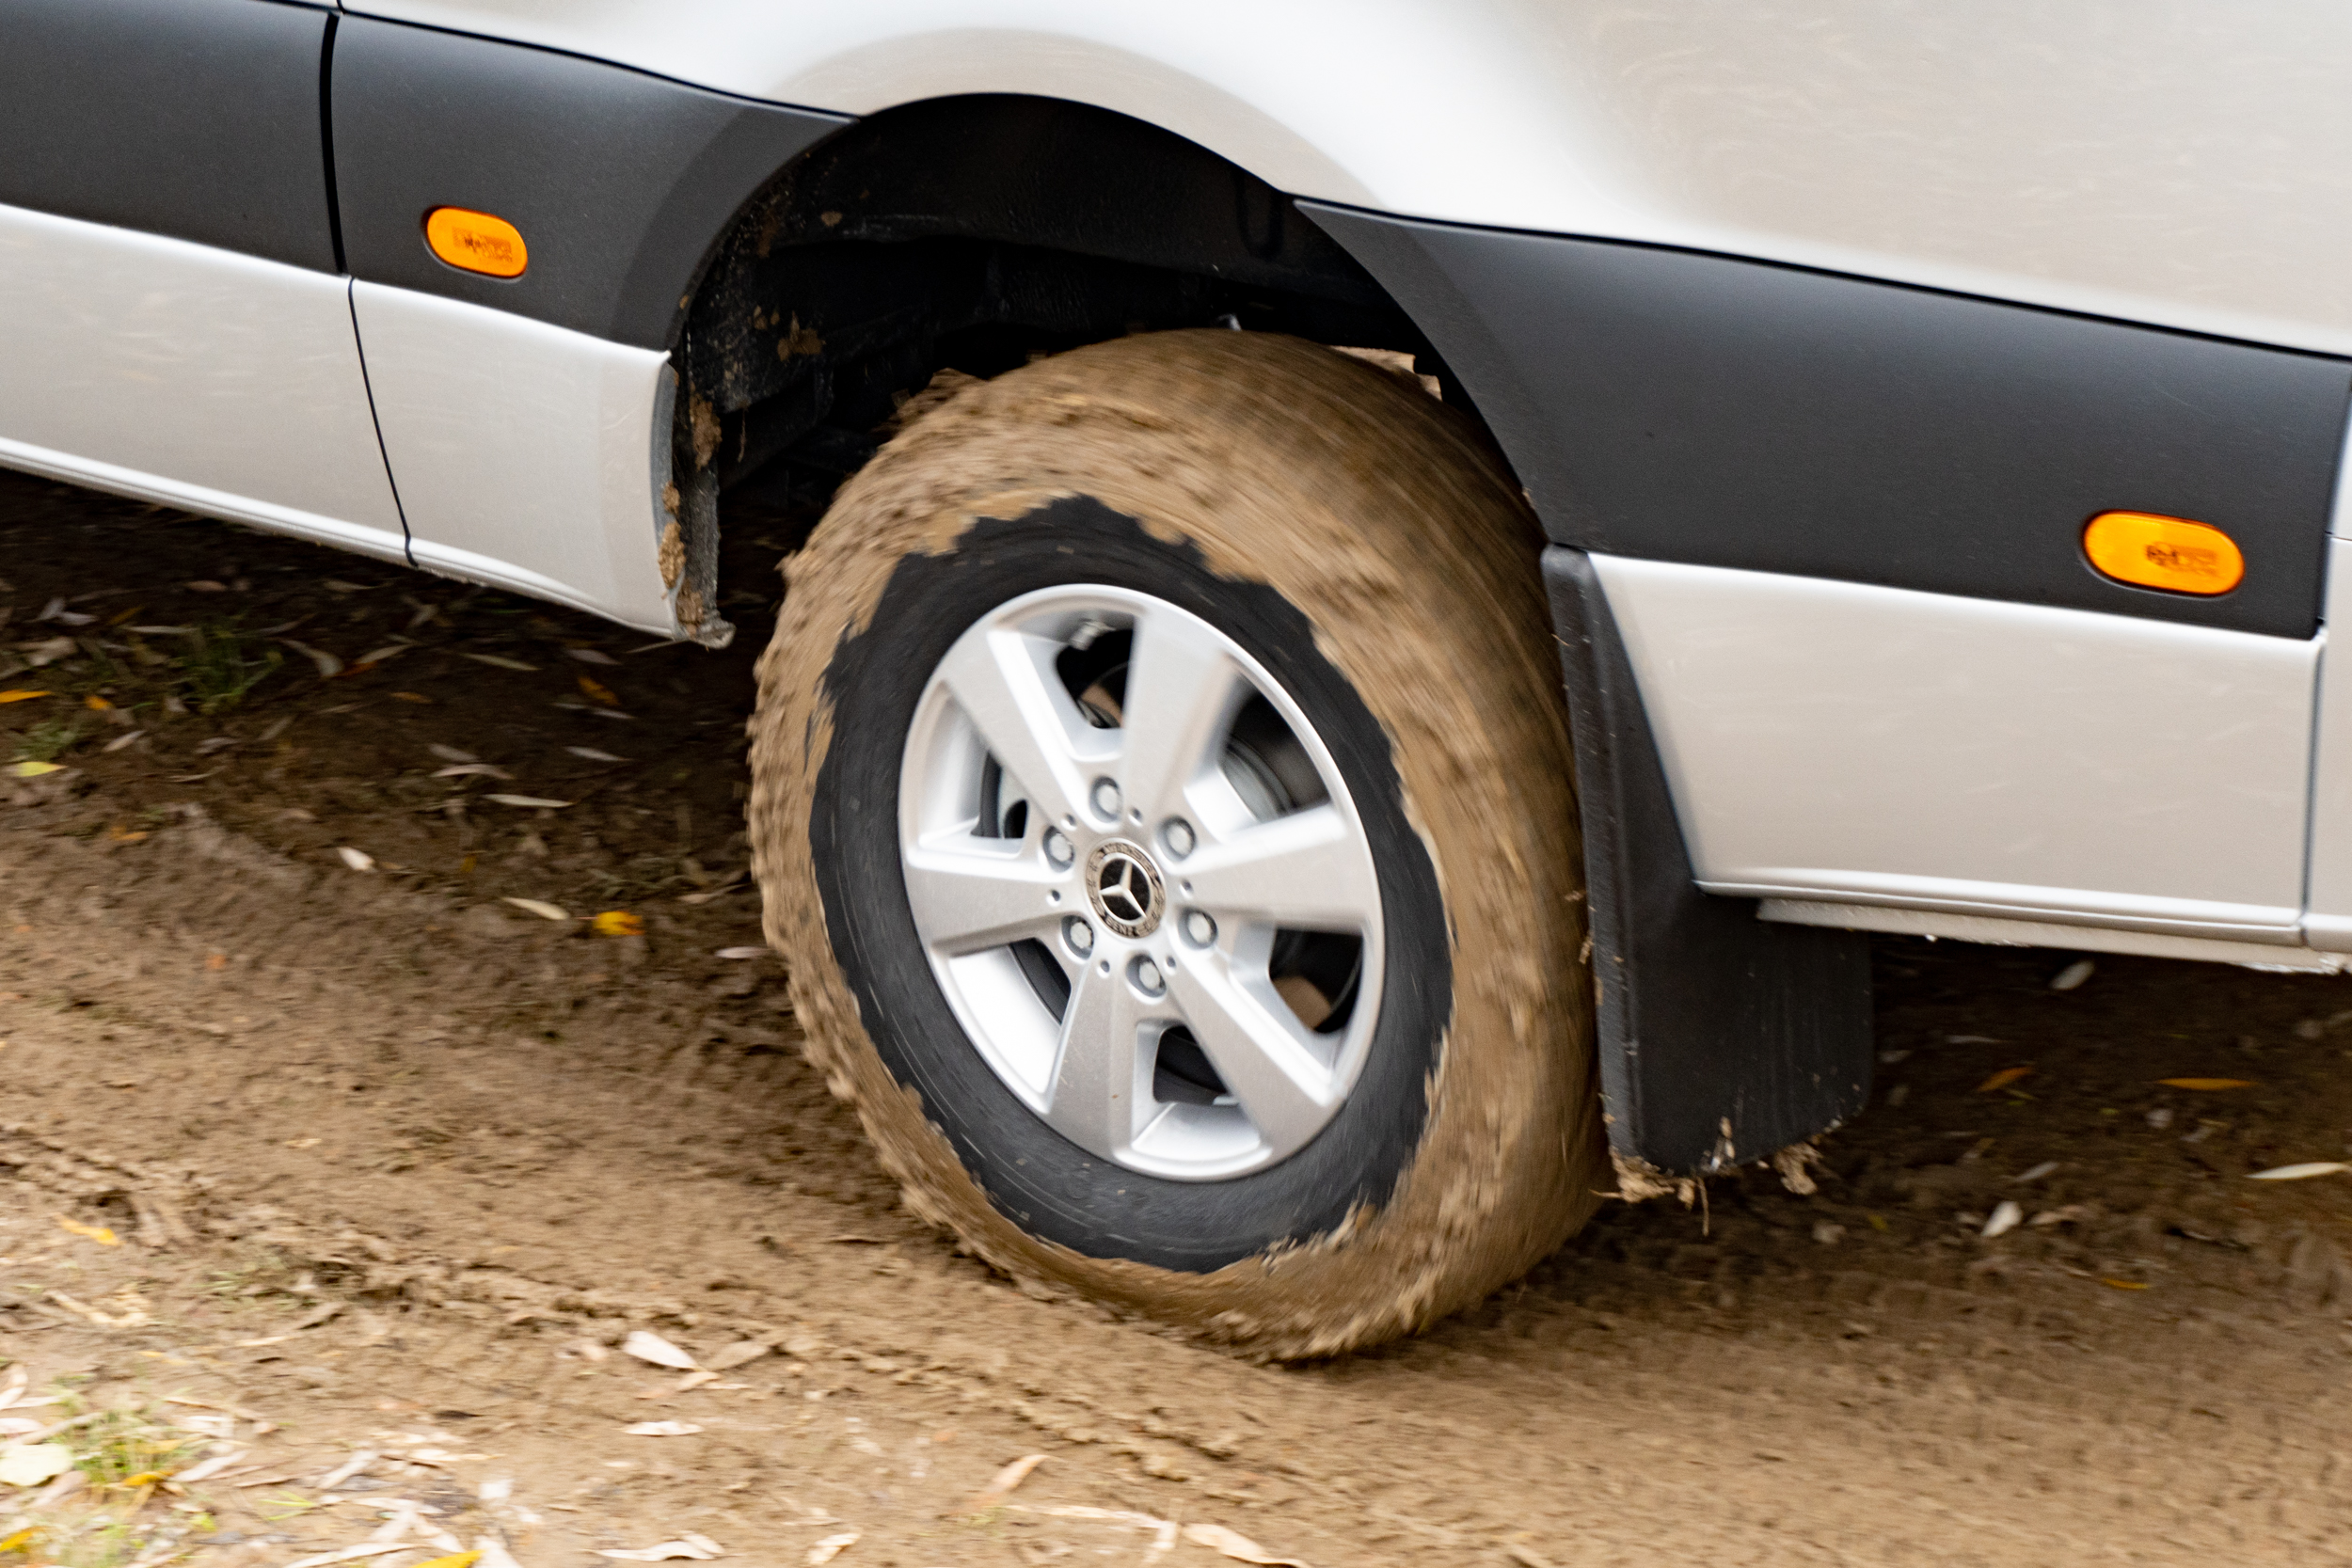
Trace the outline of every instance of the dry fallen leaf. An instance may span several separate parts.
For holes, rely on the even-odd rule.
[[[847,1531],[824,1538],[810,1547],[804,1561],[813,1568],[831,1561],[842,1552],[861,1539],[860,1532]]]
[[[565,809],[574,802],[545,798],[503,793],[489,793],[481,798],[493,802],[527,809]]]
[[[971,1498],[967,1506],[969,1512],[977,1513],[995,1506],[1019,1486],[1035,1468],[1043,1462],[1046,1456],[1042,1454],[1028,1454],[1007,1464]]]
[[[331,653],[291,639],[280,639],[283,642],[311,660],[322,679],[330,679],[342,673],[345,666],[341,657]]]
[[[1186,1541],[1207,1547],[1229,1559],[1267,1568],[1308,1568],[1300,1560],[1273,1556],[1245,1536],[1222,1525],[1201,1523],[1184,1526],[1182,1535]]]
[[[537,916],[551,921],[567,922],[572,918],[560,907],[544,901],[508,895],[501,900]]]
[[[2150,1285],[2146,1282],[2128,1281],[2112,1277],[2103,1277],[2098,1281],[2103,1285],[2112,1289],[2136,1291],[2149,1289]]]
[[[1994,1073],[1979,1085],[1978,1092],[1992,1092],[2007,1086],[2031,1074],[2035,1069],[2029,1066],[2006,1068]]]
[[[753,1339],[735,1342],[714,1352],[704,1359],[704,1365],[710,1370],[723,1371],[746,1364],[768,1354],[771,1348],[766,1341]]]
[[[2283,1165],[2250,1174],[2249,1179],[2267,1180],[2294,1180],[2352,1171],[2352,1164],[2342,1162],[2317,1162]]]
[[[500,656],[469,652],[464,652],[462,657],[497,668],[526,673],[537,673],[538,667],[519,660]]]
[[[52,691],[41,689],[21,689],[0,690],[0,705],[9,704],[55,695]]]
[[[716,950],[715,957],[729,960],[745,960],[765,958],[770,950],[764,946],[733,946]]]
[[[448,762],[461,764],[474,763],[479,760],[475,754],[439,743],[429,743],[428,750],[435,755]]]
[[[586,647],[572,647],[565,650],[570,658],[593,665],[617,667],[620,661],[594,648]]]
[[[311,1484],[318,1492],[326,1492],[359,1474],[374,1463],[379,1456],[373,1450],[358,1450],[342,1465],[331,1469]]]
[[[2069,991],[2082,986],[2095,973],[2095,964],[2090,959],[2081,959],[2065,967],[2049,982],[2049,989],[2059,991]]]
[[[58,1226],[69,1232],[105,1246],[118,1246],[121,1244],[120,1240],[111,1228],[102,1226],[93,1227],[81,1224],[60,1214],[55,1217]]]
[[[674,1560],[710,1560],[723,1555],[723,1548],[707,1537],[688,1532],[676,1540],[640,1549],[596,1551],[594,1555],[615,1560],[651,1562]]]
[[[352,870],[359,872],[372,872],[376,864],[373,858],[366,852],[351,847],[338,847],[337,853],[344,864]]]
[[[437,770],[432,776],[437,779],[478,776],[494,778],[507,782],[513,782],[513,774],[496,765],[475,762],[453,764]]]
[[[1987,1239],[1999,1237],[2015,1228],[2023,1222],[2024,1216],[2021,1206],[2012,1200],[2003,1200],[1995,1208],[1982,1228],[1981,1235]]]
[[[688,1371],[701,1370],[698,1362],[686,1351],[661,1337],[642,1329],[629,1331],[620,1347],[624,1354],[651,1364]]]
[[[645,928],[643,917],[631,912],[614,910],[600,912],[594,917],[593,927],[596,934],[612,937],[641,936]]]
[[[570,754],[591,761],[612,764],[625,763],[628,760],[595,748],[580,746],[569,746],[564,749]]]
[[[2253,1081],[2230,1078],[2205,1077],[2175,1077],[2157,1081],[2163,1085],[2195,1091],[2215,1092],[2255,1085]]]
[[[6,769],[11,776],[26,779],[40,777],[63,770],[62,764],[28,759],[12,764]]]
[[[576,679],[581,691],[593,701],[607,706],[619,706],[619,699],[612,689],[585,673],[577,673]]]
[[[415,1568],[473,1568],[484,1555],[480,1548],[463,1550],[429,1560],[422,1563],[417,1564]]]
[[[72,1469],[73,1465],[72,1449],[64,1444],[50,1443],[34,1445],[16,1444],[0,1449],[0,1482],[19,1487],[29,1487],[44,1483]]]
[[[654,1436],[680,1436],[696,1434],[705,1430],[697,1424],[672,1420],[639,1422],[625,1428],[626,1434]]]

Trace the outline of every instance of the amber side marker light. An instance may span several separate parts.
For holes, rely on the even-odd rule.
[[[427,214],[424,235],[435,256],[454,268],[502,278],[518,277],[527,269],[528,251],[521,234],[511,223],[491,214],[455,207],[440,207]]]
[[[2226,594],[2241,582],[2245,569],[2242,553],[2229,535],[2206,524],[2165,515],[2119,511],[2096,515],[2086,526],[2082,543],[2090,562],[2105,576],[2134,585],[2199,595]]]

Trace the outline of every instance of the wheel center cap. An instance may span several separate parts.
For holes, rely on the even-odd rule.
[[[1130,842],[1113,839],[1098,845],[1087,858],[1085,882],[1089,901],[1100,919],[1113,931],[1126,938],[1148,936],[1160,924],[1166,906],[1163,880],[1145,849]]]

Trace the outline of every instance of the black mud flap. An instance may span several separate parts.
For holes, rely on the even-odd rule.
[[[1763,923],[1753,900],[1716,897],[1699,891],[1643,703],[1600,581],[1584,551],[1553,546],[1542,557],[1571,717],[1591,913],[1600,1079],[1613,1151],[1670,1176],[1704,1172],[1767,1158],[1859,1112],[1868,1101],[1872,1040],[1869,953],[1864,934]]]

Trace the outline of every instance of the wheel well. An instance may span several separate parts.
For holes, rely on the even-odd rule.
[[[865,119],[804,154],[761,191],[717,246],[691,304],[677,358],[684,377],[674,467],[713,507],[720,487],[781,507],[825,492],[869,456],[896,407],[944,368],[988,377],[1041,356],[1138,331],[1220,324],[1410,355],[1457,407],[1468,400],[1410,319],[1352,258],[1272,186],[1200,145],[1124,115],[1059,100],[973,95],[909,104]]]

